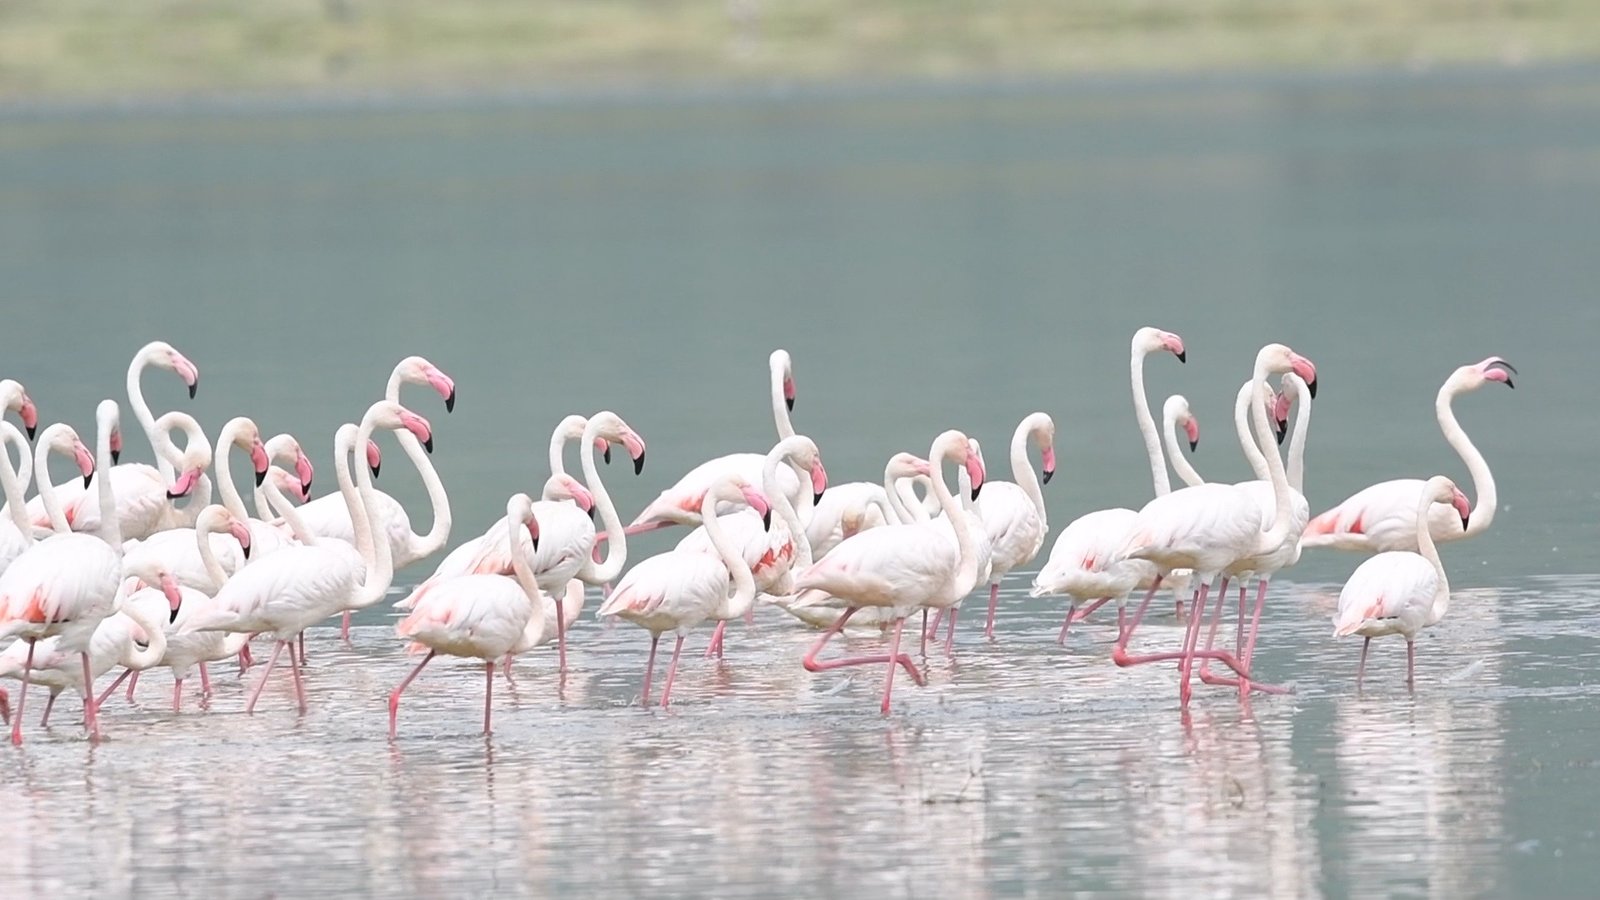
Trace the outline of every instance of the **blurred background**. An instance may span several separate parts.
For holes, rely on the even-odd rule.
[[[0,276],[8,322],[4,374],[25,381],[45,415],[88,427],[96,398],[119,395],[126,361],[145,339],[168,338],[202,368],[198,400],[159,372],[146,380],[157,407],[191,409],[212,429],[235,413],[299,435],[326,467],[334,426],[359,415],[401,356],[421,352],[457,378],[462,401],[452,417],[429,395],[407,398],[438,427],[438,463],[463,536],[497,515],[508,492],[540,485],[547,434],[564,413],[614,408],[650,441],[650,466],[640,479],[613,469],[612,488],[625,519],[700,459],[771,446],[765,360],[775,346],[795,354],[798,428],[819,440],[835,480],[876,479],[887,456],[958,426],[984,440],[999,478],[1012,427],[1034,408],[1056,416],[1063,475],[1048,491],[1056,526],[1092,507],[1141,504],[1151,490],[1130,411],[1126,363],[1131,332],[1149,323],[1184,335],[1191,361],[1150,360],[1151,401],[1187,394],[1207,435],[1196,462],[1210,479],[1245,476],[1230,425],[1231,399],[1261,342],[1289,341],[1323,368],[1307,493],[1320,510],[1372,480],[1440,471],[1467,479],[1432,418],[1432,394],[1453,368],[1499,353],[1523,368],[1519,389],[1464,397],[1458,411],[1502,480],[1501,536],[1450,551],[1535,572],[1577,570],[1563,534],[1589,522],[1595,485],[1573,482],[1589,435],[1580,380],[1555,374],[1585,364],[1597,323],[1592,236],[1600,225],[1600,5],[1568,2],[1165,2],[402,2],[55,2],[0,4]],[[426,521],[415,477],[394,464],[382,481]],[[1335,578],[1354,563],[1318,557],[1306,565]]]

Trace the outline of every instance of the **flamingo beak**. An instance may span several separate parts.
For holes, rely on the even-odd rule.
[[[1186,363],[1186,351],[1182,338],[1175,334],[1167,333],[1164,337],[1164,344],[1165,348],[1174,354],[1180,363]]]
[[[186,496],[191,492],[202,474],[202,470],[197,468],[187,470],[181,474],[176,482],[167,491],[168,499],[174,499]]]
[[[19,415],[24,425],[27,438],[31,443],[35,438],[37,430],[38,417],[36,408],[32,400],[24,394],[22,398]]]
[[[539,541],[539,527],[536,519],[530,517],[525,525],[529,534],[533,549],[537,552]]]
[[[1468,528],[1471,510],[1469,504],[1465,495],[1459,489],[1454,492],[1452,500],[1453,505],[1459,515],[1464,531]]]
[[[160,580],[161,590],[169,601],[170,613],[169,622],[175,621],[182,602],[182,598],[178,583],[171,574],[163,573]]]
[[[1042,451],[1042,483],[1049,484],[1054,475],[1056,467],[1055,453],[1052,446],[1046,446]]]
[[[258,487],[263,483],[270,465],[270,461],[262,443],[257,439],[250,448],[250,455],[255,475],[255,483]]]
[[[796,388],[793,378],[786,376],[783,381],[783,391],[785,400],[786,410],[793,411],[796,400]]]
[[[249,560],[251,552],[251,534],[247,526],[243,523],[235,520],[230,525],[228,530],[240,545],[244,558]]]
[[[447,414],[453,412],[456,398],[456,390],[452,379],[436,367],[430,366],[425,374],[428,383],[438,392],[445,402]]]
[[[194,399],[197,393],[198,379],[198,369],[190,360],[174,351],[172,361],[174,369],[187,386],[189,398]]]
[[[377,444],[369,439],[367,447],[367,463],[370,471],[374,479],[378,478],[381,468],[381,452]]]
[[[968,454],[965,464],[972,483],[971,500],[977,501],[986,476],[983,464],[976,454]]]
[[[121,453],[123,448],[123,442],[120,429],[113,429],[109,439],[110,455],[114,465],[119,462]]]
[[[630,429],[623,434],[623,443],[633,460],[635,476],[642,473],[645,463],[646,446],[642,438]]]
[[[1518,373],[1510,363],[1498,358],[1496,358],[1484,366],[1484,376],[1490,380],[1502,381],[1510,388],[1515,389],[1512,376]]]
[[[1196,450],[1200,439],[1200,434],[1198,422],[1194,418],[1190,418],[1183,424],[1191,453]]]
[[[1311,400],[1316,398],[1318,388],[1316,368],[1310,360],[1298,354],[1291,353],[1291,369],[1306,382]]]
[[[303,495],[309,497],[314,477],[314,469],[310,460],[302,451],[297,450],[295,465],[296,473],[301,485]]]
[[[431,428],[426,419],[415,413],[408,411],[402,411],[401,418],[402,426],[420,441],[426,452],[431,453],[433,449],[432,433]]]
[[[605,438],[597,437],[594,442],[596,452],[600,454],[604,463],[609,465],[611,461],[611,452],[610,443]]]
[[[745,485],[741,489],[743,496],[752,509],[761,514],[764,530],[770,531],[771,519],[771,506],[767,499],[760,491],[749,485]]]
[[[95,461],[93,456],[85,445],[80,441],[76,441],[74,447],[74,456],[80,470],[86,489],[89,485],[95,470]]]
[[[819,502],[823,497],[828,484],[826,472],[819,457],[814,464],[811,470],[811,476],[813,491],[813,503]]]

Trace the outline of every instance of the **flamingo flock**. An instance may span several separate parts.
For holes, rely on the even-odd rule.
[[[421,659],[388,697],[390,738],[396,735],[401,696],[438,655],[479,660],[485,676],[484,731],[492,729],[493,679],[518,655],[552,643],[564,674],[567,641],[592,586],[606,590],[596,616],[636,624],[651,635],[640,703],[650,705],[660,638],[674,638],[658,704],[668,706],[686,641],[699,626],[713,627],[705,655],[721,658],[730,624],[770,606],[821,632],[799,663],[811,672],[871,664],[885,667],[880,710],[890,712],[896,671],[920,686],[924,673],[902,645],[906,621],[921,613],[914,635],[924,657],[942,626],[945,654],[953,654],[957,615],[968,596],[987,584],[984,636],[991,641],[1001,583],[1036,560],[1051,535],[1043,491],[1055,472],[1055,422],[1043,411],[1024,416],[1007,444],[1012,481],[989,479],[980,444],[958,429],[939,432],[924,455],[896,451],[878,480],[830,485],[818,443],[794,429],[795,377],[790,354],[778,349],[768,361],[777,443],[767,452],[730,453],[694,467],[625,525],[597,468],[619,446],[642,474],[646,442],[614,412],[566,416],[550,435],[550,474],[537,494],[512,494],[502,517],[453,547],[397,606],[396,637]],[[81,694],[88,737],[100,739],[100,707],[126,679],[130,697],[141,671],[166,666],[173,674],[172,712],[181,713],[186,676],[198,668],[203,696],[210,693],[209,664],[237,658],[243,671],[253,665],[252,640],[273,642],[244,709],[252,711],[285,656],[298,710],[306,712],[304,632],[327,621],[382,603],[397,571],[448,548],[454,523],[446,491],[431,462],[433,427],[399,400],[404,384],[426,386],[453,411],[456,383],[426,358],[401,359],[377,400],[332,435],[338,492],[310,501],[314,469],[295,436],[263,434],[248,416],[229,419],[212,445],[198,421],[179,410],[155,416],[140,389],[148,369],[171,371],[195,396],[200,370],[170,344],[156,341],[138,350],[127,372],[127,406],[155,454],[155,465],[122,461],[121,404],[108,398],[97,406],[93,450],[65,423],[38,430],[38,409],[17,381],[0,380],[0,403],[23,427],[1,419],[0,638],[16,638],[0,655],[0,674],[22,681],[15,704],[0,690],[0,709],[20,745],[29,684],[47,687],[46,722],[58,694],[70,687]],[[1318,372],[1311,360],[1281,343],[1263,345],[1234,401],[1235,431],[1256,477],[1239,483],[1206,482],[1182,453],[1198,444],[1200,427],[1183,395],[1167,398],[1158,427],[1143,385],[1146,360],[1157,354],[1187,360],[1183,339],[1171,332],[1141,327],[1131,342],[1131,399],[1151,471],[1152,495],[1124,507],[1083,512],[1060,529],[1028,593],[1067,598],[1059,640],[1107,603],[1117,609],[1115,666],[1176,662],[1180,705],[1190,703],[1194,678],[1248,695],[1288,690],[1253,678],[1254,652],[1271,579],[1312,547],[1370,553],[1341,591],[1333,634],[1363,636],[1358,686],[1372,637],[1400,634],[1408,648],[1407,684],[1415,683],[1415,638],[1449,609],[1449,582],[1435,545],[1486,531],[1497,503],[1493,474],[1454,416],[1455,398],[1493,382],[1511,387],[1515,369],[1498,356],[1455,370],[1440,389],[1436,410],[1441,430],[1470,473],[1476,505],[1446,476],[1380,482],[1314,517],[1304,491],[1304,454]],[[378,433],[393,434],[426,487],[432,525],[419,534],[402,504],[373,486],[382,463]],[[1177,647],[1136,652],[1129,646],[1162,588],[1171,590],[1184,629]],[[851,625],[877,626],[887,637],[882,653],[824,658],[829,643]],[[693,529],[671,550],[627,566],[628,537],[680,525]],[[232,481],[231,454],[246,455],[254,478],[253,511]],[[47,465],[52,454],[71,458],[81,479],[54,485]],[[1217,640],[1234,581],[1240,585],[1231,639]],[[574,440],[581,450],[581,478],[564,471],[564,450]],[[94,682],[119,667],[122,674],[99,695]]]

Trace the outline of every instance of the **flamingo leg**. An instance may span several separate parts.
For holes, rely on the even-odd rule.
[[[651,682],[656,659],[659,639],[659,633],[652,633],[652,641],[645,674],[643,688],[642,706],[648,707],[649,701]]]
[[[714,631],[704,655],[706,659],[714,656],[720,660],[722,657],[722,650],[723,638],[727,625],[726,621],[719,621]]]
[[[307,704],[301,676],[299,663],[291,652],[289,659],[294,689],[296,695],[298,712],[303,716],[307,710]]]
[[[184,679],[180,677],[175,679],[174,683],[172,701],[172,708],[174,713],[180,712],[182,703],[182,687]]]
[[[303,630],[298,636],[298,644],[301,664],[306,664],[307,660],[305,642],[305,634]]]
[[[1235,652],[1242,657],[1244,641],[1243,631],[1246,614],[1246,607],[1247,587],[1241,583],[1239,594],[1239,602],[1238,619],[1236,629],[1236,641]]]
[[[999,586],[999,582],[993,582],[990,586],[990,594],[985,631],[986,637],[993,642],[994,639],[994,624],[997,606]]]
[[[402,681],[390,695],[389,700],[389,735],[391,740],[396,736],[397,716],[401,694],[420,673],[429,661],[435,657],[435,651],[430,651],[412,671]],[[273,656],[276,657],[276,650]]]
[[[275,641],[273,651],[267,663],[263,674],[248,699],[245,710],[247,714],[251,714],[276,663],[281,650],[286,646],[290,646],[291,654],[293,653],[293,648],[288,641]]]
[[[104,692],[98,697],[98,702],[104,703],[115,691],[129,676],[133,670],[124,669]]]
[[[842,629],[848,620],[860,608],[852,606],[830,626],[802,660],[803,665],[808,671],[819,672],[848,666],[896,662],[905,668],[908,674],[919,687],[925,683],[908,655],[901,653],[894,655],[880,654],[824,661],[819,661],[817,657],[830,639]]]
[[[135,689],[138,682],[140,673],[136,671],[133,671],[126,690],[125,699],[131,703],[134,698]]]
[[[201,680],[202,698],[209,697],[212,693],[207,665],[204,661],[198,665]]]
[[[509,683],[514,686],[515,682],[512,673],[513,655],[508,652],[503,659],[502,666],[504,676]]]
[[[754,605],[751,605],[746,611],[743,618],[746,625],[753,625],[754,621]]]
[[[88,653],[84,652],[80,654],[84,679],[83,698],[85,706],[85,716],[91,742],[96,744],[101,738],[101,734],[98,721],[97,708],[93,691],[93,675]]]
[[[1162,582],[1162,578],[1158,576],[1132,618],[1126,627],[1122,627],[1122,610],[1119,608],[1119,636],[1115,646],[1116,651],[1124,650],[1134,631],[1139,624]]]
[[[351,645],[349,635],[352,612],[347,610],[342,614],[341,631],[341,641],[347,646]]]
[[[1190,619],[1186,633],[1183,657],[1180,661],[1180,706],[1187,707],[1191,694],[1191,675],[1199,632],[1206,618],[1206,602],[1208,597],[1209,583],[1201,584],[1198,600],[1191,606]],[[1221,611],[1221,598],[1226,595],[1219,593],[1217,616]]]
[[[1058,635],[1057,644],[1063,646],[1070,630],[1070,627],[1074,619],[1072,607],[1069,607]]]
[[[948,656],[952,655],[953,643],[955,632],[957,616],[959,611],[959,607],[952,607],[948,613],[945,646],[945,655]]]
[[[247,642],[241,648],[238,655],[239,671],[239,675],[244,675],[253,664],[253,659],[249,647],[249,643]]]
[[[676,639],[672,656],[662,691],[660,706],[664,708],[670,703],[670,694],[675,678],[684,639],[684,635],[680,633]]]
[[[924,608],[923,615],[923,627],[926,637],[933,637],[936,641],[939,628],[943,620],[945,613],[943,609],[934,610],[930,621],[928,616],[929,610]],[[926,643],[924,640],[923,648],[924,656],[926,652]]]
[[[1414,689],[1415,683],[1415,645],[1413,640],[1407,640],[1407,686]]]
[[[11,715],[9,700],[9,696],[4,689],[0,689],[0,720],[9,726]]]
[[[1205,653],[1213,651],[1217,632],[1223,617],[1222,611],[1226,595],[1227,578],[1225,578],[1218,592],[1215,612],[1212,617],[1208,630],[1204,648]],[[1210,674],[1209,668],[1211,658],[1202,658],[1201,665],[1198,674],[1203,684],[1215,684],[1224,680]],[[1242,629],[1243,606],[1241,602],[1241,613],[1240,620]],[[1236,656],[1242,659],[1242,652],[1236,651]]]
[[[490,661],[485,663],[485,673],[486,679],[484,709],[484,735],[491,735],[492,687],[495,671],[495,664]]]
[[[39,724],[41,728],[47,728],[50,715],[54,704],[58,696],[57,692],[51,692],[47,700],[47,704],[45,708]]]
[[[1085,620],[1096,611],[1112,599],[1111,597],[1104,597],[1094,601],[1081,610],[1069,608],[1070,621],[1074,622],[1081,622]]]
[[[556,611],[557,636],[558,640],[558,672],[564,675],[567,671],[566,638],[566,631],[563,601],[558,595],[553,598]],[[508,653],[506,674],[509,681],[510,675],[510,657]]]
[[[27,690],[29,683],[28,677],[31,670],[35,647],[35,642],[30,640],[15,714],[12,720],[12,727],[11,740],[14,745],[20,745],[22,741],[21,729],[23,718],[23,711]]]
[[[1262,580],[1258,585],[1257,605],[1251,619],[1249,638],[1236,658],[1245,669],[1240,678],[1208,676],[1206,665],[1202,664],[1201,677],[1208,684],[1239,687],[1241,699],[1246,697],[1250,691],[1272,694],[1288,694],[1291,690],[1282,686],[1253,682],[1249,678],[1248,673],[1253,665],[1253,654],[1260,613],[1268,586],[1267,580]],[[1240,621],[1242,630],[1244,603],[1247,592],[1247,588],[1241,584],[1240,593]]]
[[[896,668],[896,660],[900,656],[899,649],[904,623],[904,618],[896,620],[889,653],[887,657],[887,670],[883,696],[881,706],[881,712],[886,715],[890,712],[891,706],[892,687]],[[951,609],[952,616],[951,621],[953,626],[955,610]]]
[[[1360,660],[1358,665],[1357,682],[1357,688],[1360,689],[1364,674],[1364,669],[1371,640],[1371,637],[1366,637],[1363,642]]]

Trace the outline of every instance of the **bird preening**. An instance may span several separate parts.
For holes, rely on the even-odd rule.
[[[457,383],[423,356],[402,358],[373,402],[332,435],[336,492],[312,499],[313,466],[299,439],[285,432],[267,437],[248,415],[231,418],[211,441],[196,418],[177,409],[155,416],[141,390],[147,371],[168,371],[195,397],[200,369],[172,345],[157,340],[138,350],[127,370],[126,399],[100,402],[91,441],[61,422],[39,429],[39,411],[20,382],[0,380],[0,406],[22,426],[0,419],[0,474],[8,514],[0,518],[0,637],[16,638],[0,655],[0,673],[22,681],[15,704],[0,690],[0,711],[20,744],[29,684],[49,689],[45,718],[63,689],[79,691],[90,738],[102,735],[101,707],[126,679],[131,698],[141,672],[164,666],[173,672],[172,713],[181,714],[187,674],[198,668],[203,696],[210,695],[210,666],[237,658],[242,673],[255,664],[253,642],[271,640],[270,652],[244,707],[253,712],[269,675],[286,663],[299,713],[307,713],[305,631],[337,618],[348,640],[351,614],[383,603],[398,571],[449,550],[398,604],[397,647],[423,657],[387,698],[392,739],[405,689],[440,655],[476,660],[485,678],[483,730],[491,730],[494,678],[518,656],[552,644],[558,672],[569,672],[568,646],[591,590],[604,594],[595,616],[638,625],[652,637],[639,702],[650,706],[660,638],[674,639],[657,704],[669,706],[687,640],[709,625],[707,655],[722,658],[736,628],[759,612],[821,632],[795,663],[812,673],[863,665],[883,667],[880,710],[892,712],[897,670],[920,686],[926,674],[903,644],[905,623],[915,616],[916,655],[955,654],[958,613],[982,585],[983,639],[997,642],[997,613],[1007,577],[1034,564],[1052,536],[1044,493],[1091,474],[1076,469],[1057,480],[1056,421],[1046,412],[1027,412],[1004,444],[1009,480],[990,469],[975,435],[932,422],[928,447],[886,448],[882,478],[831,484],[820,444],[794,428],[795,361],[780,348],[767,361],[776,443],[765,452],[733,452],[695,466],[629,519],[619,513],[600,472],[618,447],[643,474],[646,441],[614,411],[565,416],[550,435],[548,479],[508,497],[502,516],[464,540],[456,535],[449,495],[433,463],[435,425],[400,398],[407,384],[455,409]],[[1119,667],[1173,661],[1181,706],[1190,703],[1195,680],[1249,696],[1290,690],[1261,680],[1254,664],[1270,582],[1311,548],[1373,553],[1349,577],[1340,593],[1333,634],[1365,638],[1354,681],[1362,684],[1371,638],[1399,634],[1408,644],[1407,685],[1415,682],[1415,640],[1449,610],[1450,584],[1436,547],[1488,529],[1499,501],[1490,467],[1456,419],[1454,400],[1491,383],[1512,387],[1516,369],[1497,355],[1453,371],[1439,390],[1435,416],[1446,440],[1465,464],[1474,500],[1445,475],[1383,481],[1314,516],[1306,492],[1305,445],[1320,372],[1307,356],[1279,342],[1240,362],[1233,430],[1255,477],[1239,483],[1207,482],[1187,456],[1199,447],[1199,423],[1184,395],[1167,397],[1157,423],[1144,386],[1149,357],[1188,358],[1181,336],[1141,327],[1129,347],[1133,411],[1149,464],[1151,491],[1117,508],[1078,511],[1056,533],[1028,594],[1068,601],[1057,642],[1109,603],[1118,613],[1108,661]],[[403,504],[374,486],[381,469],[380,433],[391,433],[427,491],[430,526],[419,534]],[[1135,643],[1164,588],[1182,628],[1175,647]],[[679,525],[688,530],[673,549],[629,564],[629,537]],[[881,648],[864,654],[823,656],[847,629],[879,629]],[[123,461],[123,410],[149,442],[154,463]],[[235,450],[249,460],[254,494],[249,505],[231,477]],[[69,458],[81,479],[52,483],[50,457]],[[1233,582],[1239,585],[1237,616],[1219,639]],[[576,442],[582,473],[565,471],[565,450]],[[94,681],[120,667],[116,682],[97,696]]]

